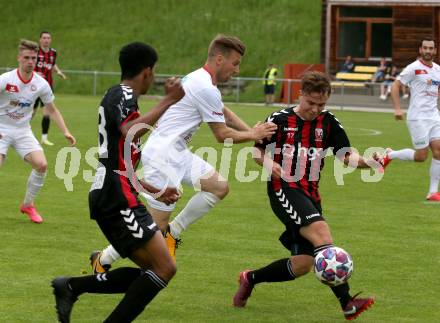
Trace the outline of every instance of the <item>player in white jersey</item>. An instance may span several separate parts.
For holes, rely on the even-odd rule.
[[[222,177],[212,166],[196,155],[190,152],[187,145],[202,122],[207,122],[218,142],[222,143],[229,138],[235,143],[251,141],[257,141],[272,135],[277,127],[272,123],[260,123],[251,128],[223,104],[220,91],[217,87],[218,83],[226,82],[234,75],[238,73],[241,59],[245,52],[245,45],[237,38],[218,34],[209,45],[207,61],[203,67],[185,76],[182,81],[185,94],[182,100],[170,107],[158,121],[155,129],[148,139],[142,151],[142,160],[144,172],[144,180],[158,189],[162,189],[168,186],[179,188],[182,181],[197,188],[198,192],[192,197],[182,211],[168,224],[170,216],[176,204],[168,205],[148,197],[149,210],[160,229],[166,233],[166,238],[170,253],[174,258],[177,240],[182,231],[199,219],[228,194],[229,189],[227,180]],[[108,246],[102,253],[94,252],[91,257],[92,265],[95,272],[100,272],[104,271],[102,264],[107,266],[120,257],[112,246]]]
[[[68,141],[73,145],[77,142],[67,128],[61,115],[53,102],[54,96],[50,87],[46,80],[33,71],[35,67],[37,56],[38,44],[27,40],[22,40],[19,45],[18,62],[18,68],[0,75],[0,167],[5,160],[8,149],[11,145],[23,159],[31,165],[32,171],[28,179],[25,197],[19,211],[27,215],[33,223],[40,223],[44,220],[37,212],[33,203],[36,196],[43,185],[47,169],[47,162],[42,149],[32,132],[30,125],[35,100],[40,97],[45,105],[49,110],[52,117]]]
[[[440,202],[440,194],[438,191],[440,176],[440,117],[437,105],[440,81],[440,66],[433,62],[433,58],[436,53],[436,49],[434,41],[430,38],[423,38],[420,44],[419,51],[420,56],[417,60],[406,67],[400,74],[392,85],[391,96],[393,100],[396,120],[403,120],[403,115],[400,103],[399,90],[402,84],[410,88],[411,95],[408,113],[407,114],[407,124],[411,137],[414,149],[408,148],[394,151],[388,148],[383,162],[385,167],[392,159],[398,159],[419,162],[423,162],[428,158],[429,150],[431,150],[433,154],[430,171],[430,185],[427,200],[435,202]]]

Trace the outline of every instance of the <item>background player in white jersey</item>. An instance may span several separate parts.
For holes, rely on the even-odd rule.
[[[0,166],[4,163],[9,146],[13,147],[22,158],[31,165],[32,171],[28,179],[25,197],[20,209],[21,213],[26,213],[32,222],[40,224],[43,220],[36,210],[33,201],[43,185],[47,169],[47,162],[43,150],[33,134],[30,125],[35,100],[40,97],[55,122],[71,145],[75,145],[76,141],[67,128],[61,115],[54,103],[54,95],[49,85],[44,78],[34,72],[37,57],[38,45],[34,42],[22,39],[18,48],[18,68],[0,75]]]
[[[211,165],[189,151],[187,145],[202,122],[207,122],[218,142],[223,142],[227,139],[231,139],[235,143],[260,140],[272,135],[277,127],[272,123],[260,123],[251,128],[223,104],[220,91],[217,87],[218,83],[226,82],[234,75],[238,73],[241,59],[245,52],[245,46],[238,38],[224,35],[217,35],[210,44],[208,51],[208,57],[204,66],[189,74],[183,78],[182,82],[185,92],[184,98],[171,107],[159,120],[155,129],[147,140],[142,152],[142,162],[144,166],[144,180],[159,190],[169,186],[178,188],[182,182],[197,187],[199,191],[192,197],[184,208],[168,226],[169,218],[176,204],[168,205],[148,198],[149,210],[160,229],[166,233],[166,239],[171,255],[175,257],[175,249],[178,237],[191,224],[199,219],[228,194],[229,189],[227,180],[223,178]],[[107,266],[120,257],[113,247],[109,246],[101,253],[96,252],[91,255],[92,265],[95,272],[103,271],[102,265]]]
[[[391,95],[395,111],[395,120],[403,120],[403,115],[400,102],[399,91],[402,84],[410,88],[411,95],[407,119],[407,124],[411,137],[414,149],[407,148],[393,151],[389,147],[383,161],[384,167],[393,159],[398,159],[419,162],[423,162],[428,158],[429,150],[431,150],[433,154],[430,171],[430,185],[427,200],[436,202],[440,202],[440,194],[438,191],[440,176],[440,117],[437,105],[440,81],[440,66],[433,62],[436,51],[435,43],[430,37],[422,38],[419,49],[420,57],[403,70],[392,85]]]

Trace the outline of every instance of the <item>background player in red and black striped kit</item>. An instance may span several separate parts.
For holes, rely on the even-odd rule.
[[[140,116],[136,98],[147,92],[154,79],[154,69],[158,54],[150,45],[136,42],[125,46],[120,50],[119,60],[121,68],[121,83],[110,88],[106,93],[99,108],[99,165],[89,195],[89,205],[91,218],[95,220],[106,237],[120,255],[133,261],[138,267],[121,267],[103,274],[75,277],[58,277],[52,281],[59,322],[70,322],[70,314],[75,301],[82,293],[96,293],[100,294],[125,293],[124,297],[104,322],[132,322],[167,284],[176,273],[176,266],[168,251],[166,244],[161,232],[144,205],[140,202],[135,185],[139,183],[132,180],[136,163],[139,159],[140,137],[148,131],[147,125],[152,126],[168,108],[184,97],[184,91],[178,79],[172,78],[165,82],[165,97],[149,112]],[[176,188],[168,188],[157,199],[167,204],[175,203],[179,196]],[[140,183],[149,192],[154,193],[158,191],[146,183]],[[126,146],[128,154],[124,154]]]
[[[320,173],[324,165],[324,158],[328,149],[332,149],[334,154],[347,165],[359,168],[376,168],[380,169],[381,165],[376,160],[366,160],[351,150],[349,140],[342,126],[332,113],[324,109],[331,92],[330,80],[325,74],[318,72],[310,72],[303,75],[301,95],[299,105],[273,113],[267,120],[275,123],[278,127],[277,132],[269,139],[264,140],[261,144],[256,144],[255,159],[257,163],[267,168],[271,175],[268,185],[268,194],[272,210],[287,229],[280,237],[281,242],[291,253],[291,257],[278,260],[265,267],[255,270],[247,270],[240,273],[238,290],[233,299],[234,306],[239,307],[245,306],[255,284],[263,282],[277,282],[293,280],[310,272],[314,262],[314,257],[319,251],[332,246],[333,242],[329,227],[323,216],[318,189]],[[353,297],[349,294],[349,287],[346,283],[332,288],[335,295],[339,300],[346,319],[354,319],[363,311],[374,303],[374,297],[361,298]]]
[[[40,34],[39,45],[39,49],[37,57],[37,63],[35,69],[49,84],[53,92],[53,83],[52,70],[54,70],[58,75],[64,79],[66,79],[66,77],[56,64],[57,52],[56,50],[50,47],[52,39],[51,37],[51,33],[47,31],[42,31]],[[35,102],[34,109],[38,109],[38,105],[43,107],[42,134],[41,143],[48,145],[54,145],[48,139],[48,134],[50,122],[49,114],[39,97],[38,100]]]

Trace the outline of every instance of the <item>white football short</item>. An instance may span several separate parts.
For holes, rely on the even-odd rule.
[[[166,153],[164,150],[147,150],[142,150],[142,160],[144,181],[158,189],[162,189],[166,187],[173,187],[181,189],[181,182],[194,187],[196,189],[200,189],[200,179],[211,176],[214,170],[214,167],[198,156],[186,149],[180,152],[168,150]],[[171,205],[167,205],[154,199],[149,195],[146,200],[152,208],[163,211],[172,211],[175,207],[175,203]]]
[[[0,153],[6,156],[9,146],[13,147],[21,157],[23,159],[28,154],[35,151],[41,151],[43,150],[41,146],[37,140],[32,132],[31,128],[4,128],[0,127],[0,136],[1,134],[0,143]]]
[[[416,149],[420,149],[428,147],[431,141],[440,140],[440,120],[435,120],[425,119],[423,120],[408,120],[407,124],[410,134],[412,141],[413,147]]]

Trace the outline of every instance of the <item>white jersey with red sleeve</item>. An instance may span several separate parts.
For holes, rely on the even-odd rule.
[[[437,102],[440,82],[440,66],[434,62],[431,67],[418,60],[416,60],[404,69],[397,78],[401,83],[410,88],[411,97],[407,117],[408,120],[440,120]]]
[[[178,102],[170,107],[158,121],[156,127],[149,137],[144,147],[143,153],[148,154],[148,149],[160,149],[171,145],[178,150],[186,149],[188,143],[194,134],[200,126],[202,122],[218,122],[225,123],[223,112],[224,107],[219,89],[213,83],[212,78],[208,70],[203,67],[183,77],[182,84],[186,95]]]
[[[44,104],[53,102],[54,98],[53,92],[45,79],[36,73],[34,71],[29,81],[24,81],[20,75],[18,68],[0,75],[0,128],[5,128],[30,127],[30,121],[32,116],[34,103],[39,96]]]

